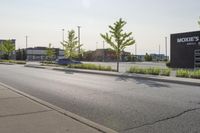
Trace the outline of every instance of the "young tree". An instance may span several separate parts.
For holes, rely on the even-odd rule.
[[[63,44],[65,57],[68,57],[70,59],[78,57],[78,48],[82,46],[83,45],[79,46],[78,43],[78,39],[75,35],[75,31],[74,30],[68,31],[68,36],[67,41],[61,42],[62,46]]]
[[[144,57],[145,61],[152,61],[152,56],[147,53],[146,54]]]
[[[127,32],[123,32],[123,28],[126,24],[127,23],[120,18],[119,20],[114,23],[114,26],[109,26],[110,32],[109,30],[110,34],[110,36],[108,33],[104,34],[100,34],[103,39],[115,50],[117,58],[117,72],[119,72],[119,62],[121,53],[126,47],[134,44],[135,42],[135,41],[132,36],[131,38],[132,32],[126,33]]]
[[[50,42],[46,52],[47,58],[50,60],[52,60],[55,55],[55,51],[52,47],[52,44]]]
[[[11,59],[10,58],[11,53],[15,50],[15,46],[11,40],[6,40],[1,43],[3,44],[0,44],[0,51],[1,51],[5,54],[5,58],[7,59]]]

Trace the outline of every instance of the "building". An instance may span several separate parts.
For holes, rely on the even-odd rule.
[[[83,60],[88,61],[102,61],[109,62],[116,61],[117,59],[116,52],[114,50],[107,48],[109,49],[97,49],[94,51],[90,51],[84,52],[83,56]],[[128,57],[128,56],[132,55],[128,52],[123,51],[121,54],[121,56],[120,60],[122,61],[126,61]]]
[[[145,55],[135,55],[136,62],[137,61],[145,61]]]
[[[166,56],[163,54],[150,54],[151,58],[152,56],[152,61],[167,61],[168,60],[168,56]]]
[[[11,59],[15,59],[16,58],[15,55],[15,49],[11,54],[9,58]],[[3,59],[8,58],[3,56],[5,56],[5,55],[1,50],[0,52],[0,58]],[[9,39],[15,47],[16,44],[16,40],[14,39]],[[6,41],[7,41],[9,40],[1,39],[0,40],[0,45],[1,45]]]
[[[28,48],[26,49],[27,51],[27,60],[32,61],[43,61],[48,59],[47,54],[47,47],[36,47],[32,48]],[[53,48],[55,52],[55,57],[54,55],[53,60],[57,59],[58,58],[64,57],[64,51],[58,48]]]
[[[171,61],[171,67],[178,68],[200,68],[200,31],[196,31],[192,32],[187,32],[183,33],[171,34],[171,47],[170,52],[171,50],[171,57],[170,55]]]

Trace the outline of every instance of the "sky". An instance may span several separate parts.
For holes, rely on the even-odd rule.
[[[25,36],[28,36],[28,47],[43,46],[47,47],[50,42],[55,47],[63,48],[60,43],[62,40],[62,29],[65,29],[65,38],[67,38],[67,31],[72,30],[78,31],[77,26],[81,26],[81,42],[85,50],[92,50],[103,47],[103,40],[100,35],[100,33],[105,33],[109,31],[108,26],[111,25],[120,18],[128,22],[124,29],[127,32],[133,32],[133,36],[136,41],[137,54],[154,53],[158,53],[160,47],[161,53],[165,53],[165,37],[168,37],[168,53],[169,55],[170,43],[170,34],[184,32],[200,30],[200,26],[196,23],[199,19],[200,13],[200,0],[0,0],[0,39],[16,39],[16,48],[25,48],[26,46]],[[128,47],[125,50],[135,54],[135,45]],[[109,44],[105,44],[105,48],[109,48]]]

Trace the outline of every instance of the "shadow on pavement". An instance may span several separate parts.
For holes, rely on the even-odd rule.
[[[169,87],[171,86],[163,82],[155,81],[151,80],[147,80],[139,78],[130,78],[122,76],[120,76],[116,78],[116,81],[132,81],[137,83],[135,84],[140,84],[147,85],[149,87],[161,87],[159,88],[164,87]]]

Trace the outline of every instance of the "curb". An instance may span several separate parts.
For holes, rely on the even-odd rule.
[[[1,82],[0,81],[0,85],[5,87],[12,91],[29,99],[35,102],[47,107],[51,109],[68,117],[72,118],[72,119],[77,121],[85,125],[103,133],[118,133],[118,132],[104,126],[96,123],[87,119],[77,115],[71,112],[65,110],[61,108],[47,102],[32,96],[16,89]]]
[[[119,77],[131,78],[145,80],[151,80],[161,82],[171,83],[187,85],[198,86],[200,86],[200,80],[196,79],[179,78],[175,77],[173,78],[175,79],[170,79],[170,77],[161,76],[147,75],[137,74],[125,73],[109,72],[103,71],[87,70],[78,69],[66,68],[54,68],[42,66],[30,65],[23,65],[26,67],[38,68],[42,69],[46,69],[60,71],[81,73],[94,74],[102,75],[107,76]]]

